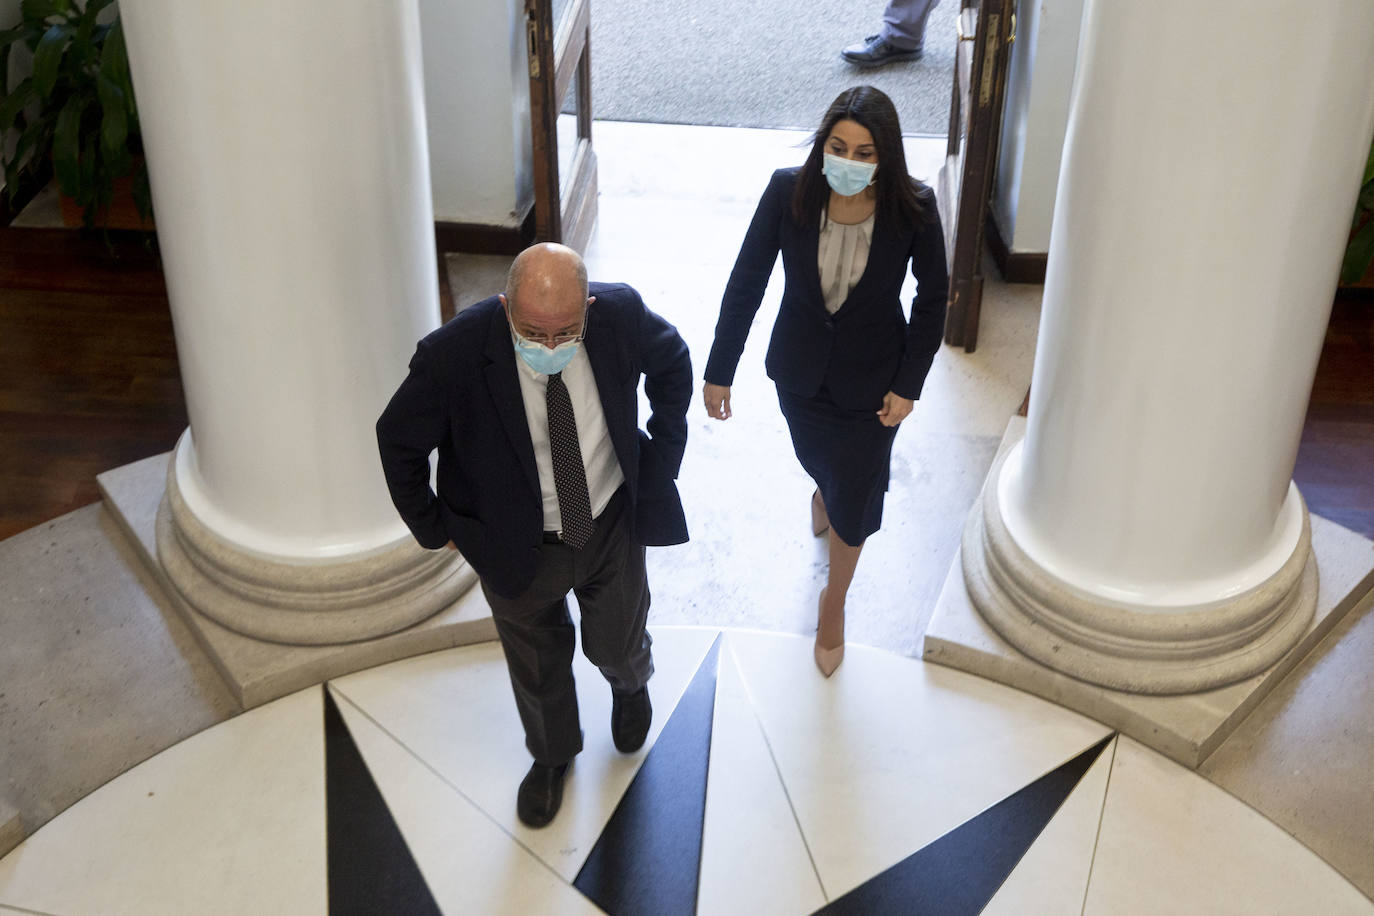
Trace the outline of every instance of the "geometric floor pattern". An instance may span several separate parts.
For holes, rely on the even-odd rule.
[[[447,650],[350,675],[267,704],[183,741],[93,792],[0,859],[0,912],[75,914],[428,912],[497,914],[774,913],[1374,913],[1374,904],[1297,841],[1207,780],[1084,716],[975,676],[853,644],[832,680],[818,676],[805,638],[741,630],[655,627],[654,727],[639,753],[619,755],[609,737],[610,690],[583,657],[575,664],[586,746],[569,774],[562,811],[550,826],[531,831],[515,819],[514,791],[528,764],[501,652],[495,642]]]

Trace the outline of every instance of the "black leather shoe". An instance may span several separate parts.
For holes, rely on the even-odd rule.
[[[520,785],[517,798],[517,813],[521,822],[532,828],[544,827],[553,819],[561,806],[564,779],[572,763],[570,762],[557,766],[548,766],[535,762]]]
[[[652,710],[647,687],[643,687],[639,691],[623,696],[613,692],[613,704],[611,720],[611,731],[616,748],[623,753],[631,753],[643,746],[652,720]]]
[[[922,56],[922,49],[902,49],[884,40],[880,35],[876,34],[867,37],[861,42],[850,45],[840,52],[843,59],[850,63],[863,68],[878,67],[892,62],[916,60]]]

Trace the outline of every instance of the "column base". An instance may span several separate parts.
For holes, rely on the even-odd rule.
[[[1146,694],[1090,683],[1034,659],[1005,639],[980,611],[966,582],[963,550],[955,558],[924,637],[924,659],[974,673],[1042,697],[1096,719],[1190,767],[1197,767],[1360,599],[1374,589],[1374,543],[1320,517],[1310,517],[1311,552],[1322,573],[1311,616],[1294,645],[1263,670],[1225,686],[1173,695]],[[1014,417],[1005,436],[999,458],[1023,436],[1025,420]]]
[[[406,535],[404,542],[364,556],[317,562],[294,562],[256,554],[235,545],[205,525],[183,498],[178,481],[177,456],[189,441],[184,436],[167,467],[165,494],[156,519],[158,562],[182,596],[200,612],[228,629],[256,639],[294,645],[331,645],[377,638],[412,626],[451,604],[474,584],[476,576],[457,552],[423,550]]]
[[[170,510],[164,507],[166,472],[171,454],[162,454],[102,474],[97,477],[106,503],[241,705],[250,708],[327,679],[406,657],[497,638],[489,608],[479,589],[471,588],[477,578],[465,564],[438,580],[443,590],[429,597],[417,596],[415,601],[434,601],[433,606],[402,629],[327,645],[300,645],[258,638],[221,623],[191,603],[176,585],[159,555],[159,514],[165,520]],[[276,609],[270,613],[280,615],[300,612]]]
[[[1290,498],[1283,510],[1290,515],[1288,530],[1299,529],[1295,542],[1276,571],[1237,594],[1214,600],[1209,589],[1199,603],[1166,606],[1117,600],[1081,589],[1053,575],[1028,555],[1011,533],[1002,513],[1003,470],[1019,458],[1018,443],[1004,443],[964,529],[962,550],[965,584],[976,606],[1001,637],[1027,655],[1070,676],[1115,689],[1150,694],[1195,693],[1243,680],[1269,667],[1294,646],[1311,621],[1318,588],[1316,563],[1312,555],[1309,517],[1300,493],[1290,485]]]

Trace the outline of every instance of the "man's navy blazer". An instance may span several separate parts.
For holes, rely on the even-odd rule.
[[[433,550],[452,541],[489,588],[508,598],[521,594],[533,578],[543,531],[543,503],[508,322],[497,297],[491,297],[470,307],[419,342],[405,379],[376,423],[382,465],[394,504],[419,543]],[[638,293],[628,285],[592,283],[584,343],[614,449],[624,476],[634,542],[649,545],[682,544],[688,537],[684,514],[675,483],[687,439],[686,411],[692,396],[692,370],[687,346],[673,326],[645,307]],[[641,375],[651,410],[646,434],[638,429],[638,392]],[[429,454],[438,448],[437,493],[430,487]]]
[[[914,401],[918,396],[942,339],[948,286],[944,242],[933,192],[921,185],[919,196],[928,218],[910,226],[876,220],[865,271],[834,316],[826,311],[818,267],[819,219],[803,227],[792,218],[790,209],[799,167],[775,171],[748,230],[726,288],[704,378],[712,384],[730,386],[748,334],[780,250],[783,259],[785,288],[766,356],[767,374],[785,391],[811,398],[824,386],[838,406],[856,410],[878,410],[888,390]],[[908,258],[918,285],[909,322],[903,313],[900,296]]]

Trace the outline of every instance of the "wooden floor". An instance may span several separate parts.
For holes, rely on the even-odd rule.
[[[1374,539],[1374,301],[1365,294],[1358,298],[1340,298],[1334,305],[1305,423],[1294,478],[1311,510],[1324,517]]]
[[[0,228],[0,539],[99,500],[95,474],[170,449],[188,423],[165,287],[157,256],[134,237],[118,238],[112,251],[100,238],[82,238],[70,230]],[[1294,477],[1313,511],[1374,539],[1374,301],[1353,299],[1336,302],[1317,376]],[[441,310],[452,315],[446,274],[440,261]]]

